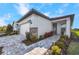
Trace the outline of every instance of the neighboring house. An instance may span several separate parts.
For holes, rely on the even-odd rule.
[[[47,32],[53,31],[55,36],[56,35],[58,34],[59,35],[61,35],[61,34],[63,30],[64,34],[68,36],[69,38],[71,33],[70,32],[71,26],[73,22],[74,16],[74,14],[65,16],[58,17],[54,18],[50,18],[47,16],[46,16],[43,14],[34,9],[31,9],[30,11],[19,20],[18,19],[17,23],[20,27],[20,34],[24,35],[24,37],[26,32],[30,32],[35,34],[39,36],[38,37],[41,35],[45,34]],[[16,28],[17,28],[17,27],[16,26]]]
[[[14,22],[13,27],[14,32],[15,31],[19,31],[20,29],[20,25],[16,22]]]

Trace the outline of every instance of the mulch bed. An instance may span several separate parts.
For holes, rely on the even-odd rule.
[[[0,37],[7,36],[7,34],[3,33],[5,34],[1,34]]]
[[[36,42],[34,42],[29,40],[23,40],[25,41],[21,41],[26,45],[27,45],[27,46],[32,44]]]
[[[25,40],[21,42],[25,43],[24,44],[28,46],[37,42],[42,41],[40,40],[33,41],[29,40]],[[42,40],[43,40],[43,39],[42,38]]]
[[[46,38],[42,39],[40,39],[34,40],[26,40],[26,39],[21,42],[28,46],[37,42],[42,41],[40,40],[45,40]]]
[[[17,34],[13,34],[15,33],[9,34],[3,33],[5,34],[1,34],[0,37],[8,36],[15,35],[19,35]]]

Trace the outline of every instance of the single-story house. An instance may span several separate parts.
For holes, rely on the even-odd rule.
[[[50,18],[47,16],[41,13],[34,9],[31,9],[30,11],[19,20],[16,22],[16,26],[14,26],[14,29],[17,28],[18,24],[19,25],[19,29],[20,33],[21,34],[25,36],[26,31],[27,32],[30,32],[35,34],[39,37],[41,35],[42,35],[47,32],[53,31],[54,33],[54,35],[61,35],[62,32],[64,32],[64,34],[68,36],[69,38],[71,33],[72,32],[70,32],[74,17],[74,14],[64,16],[52,18]]]

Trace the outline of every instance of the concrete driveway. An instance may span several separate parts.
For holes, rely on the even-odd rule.
[[[48,38],[50,38],[45,39],[31,45],[27,46],[24,43],[21,42],[25,39],[23,37],[22,35],[12,35],[12,36],[5,36],[5,37],[0,37],[0,47],[3,47],[2,51],[3,52],[2,55],[22,55],[25,54],[25,55],[29,55],[29,54],[37,55],[37,54],[42,54],[47,51],[46,50],[52,45],[53,42],[56,42],[59,39],[60,36],[59,35],[57,35]],[[31,51],[33,51],[32,53]],[[38,49],[40,49],[38,50]],[[37,52],[38,51],[38,52]]]
[[[24,39],[22,35],[10,35],[12,36],[8,36],[0,37],[0,47],[3,47],[2,52],[3,52],[2,55],[15,55],[24,54],[24,53],[26,50],[27,46],[21,42],[24,40]]]

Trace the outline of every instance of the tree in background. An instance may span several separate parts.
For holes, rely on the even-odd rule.
[[[6,33],[9,34],[12,32],[13,32],[13,28],[11,24],[8,24],[6,29]]]
[[[6,26],[1,26],[0,29],[1,34],[3,31],[3,34],[6,30]]]

